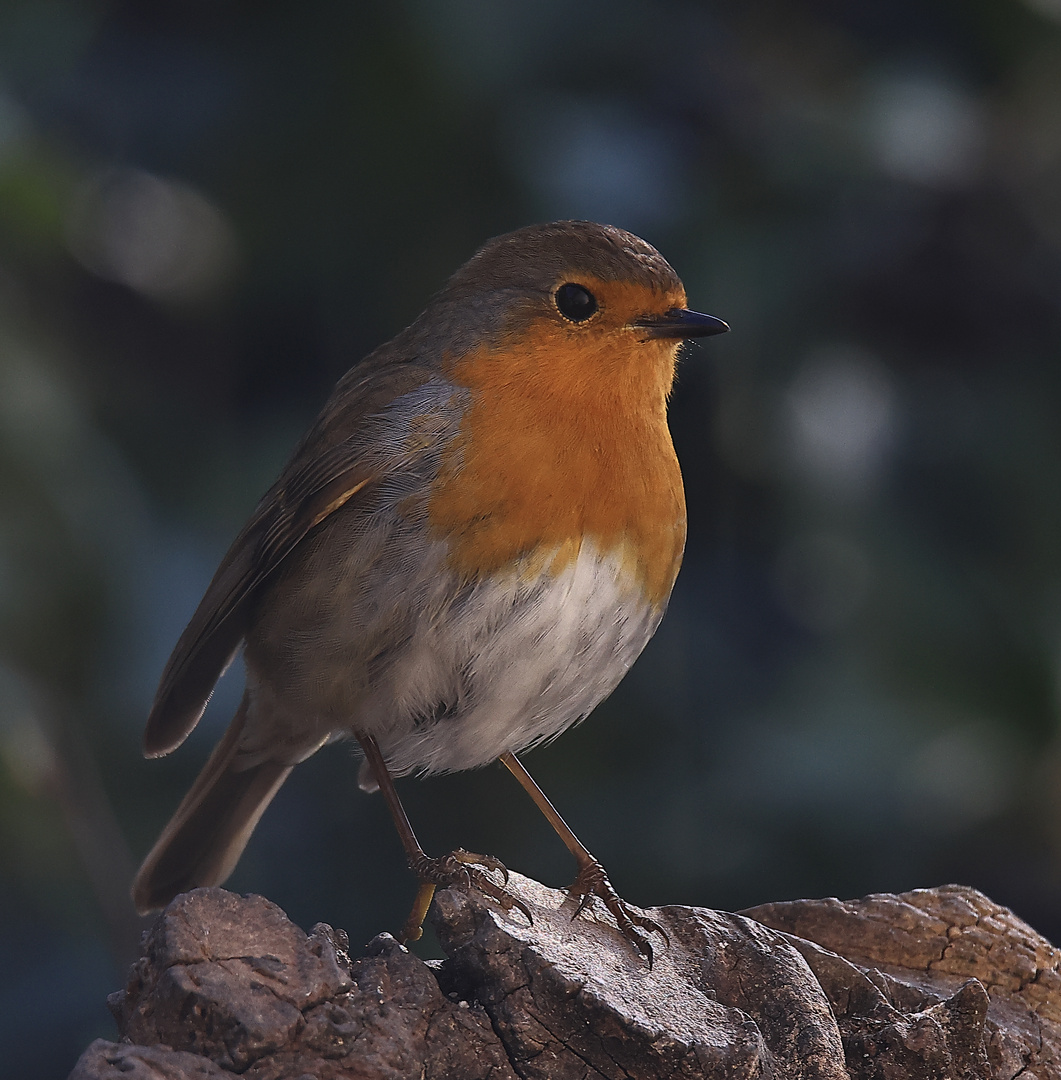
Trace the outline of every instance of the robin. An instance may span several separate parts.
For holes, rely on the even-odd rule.
[[[472,769],[499,758],[531,796],[576,858],[578,872],[570,891],[582,909],[598,896],[634,946],[651,961],[647,933],[661,929],[618,897],[601,865],[578,840],[515,756],[583,720],[616,686],[661,622],[683,556],[686,522],[682,479],[667,424],[666,406],[682,341],[727,331],[723,321],[688,310],[681,280],[654,247],[626,231],[589,222],[567,221],[527,227],[491,240],[458,270],[415,322],[345,375],[224,558],[165,668],[144,734],[145,756],[161,757],[178,747],[196,725],[218,678],[243,644],[247,687],[231,724],[139,871],[132,888],[135,905],[146,914],[190,887],[219,884],[230,874],[263,812],[294,766],[337,737],[353,736],[363,752],[360,788],[383,793],[420,888],[403,936],[416,939],[436,886],[470,882],[508,908],[527,909],[486,872],[504,869],[496,859],[459,850],[437,859],[423,853],[398,798],[392,778]]]

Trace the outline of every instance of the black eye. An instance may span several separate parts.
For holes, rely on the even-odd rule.
[[[574,283],[567,283],[562,285],[557,289],[554,297],[556,305],[562,315],[574,322],[584,321],[592,316],[597,310],[597,302],[592,293],[582,286]]]

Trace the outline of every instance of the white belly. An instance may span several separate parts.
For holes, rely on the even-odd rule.
[[[551,738],[585,717],[615,688],[656,629],[661,613],[653,613],[637,591],[619,583],[617,561],[585,545],[576,560],[557,576],[545,576],[531,583],[513,580],[476,586],[440,623],[419,625],[406,653],[395,663],[387,683],[367,700],[357,724],[377,738],[392,770],[399,775],[410,771],[445,772],[480,766],[508,751],[517,752]]]
[[[450,772],[482,766],[507,751],[516,752],[553,737],[583,718],[614,689],[654,632],[664,612],[647,604],[636,585],[620,579],[618,560],[586,543],[575,560],[559,574],[520,580],[518,574],[460,587],[445,564],[441,544],[422,545],[417,557],[396,568],[381,551],[381,564],[366,558],[362,543],[357,564],[307,567],[314,595],[300,594],[299,616],[264,627],[248,644],[248,684],[252,705],[244,746],[249,758],[260,748],[287,744],[294,761],[306,756],[328,738],[344,732],[374,735],[393,774]],[[409,551],[408,547],[387,543],[383,551]],[[322,543],[321,552],[337,548]]]

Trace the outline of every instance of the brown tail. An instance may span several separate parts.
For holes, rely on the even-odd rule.
[[[292,769],[291,765],[268,761],[242,770],[232,767],[245,718],[246,698],[225,734],[142,865],[133,883],[132,898],[140,915],[161,908],[179,893],[195,887],[221,884],[233,870],[260,817]]]

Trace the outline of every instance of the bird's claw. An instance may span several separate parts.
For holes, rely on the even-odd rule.
[[[611,884],[603,867],[598,861],[594,860],[581,867],[575,880],[567,891],[578,902],[571,919],[576,918],[589,907],[594,896],[599,897],[615,919],[619,931],[645,959],[651,969],[654,959],[654,953],[650,942],[642,930],[658,933],[669,947],[669,937],[663,927],[655,920],[637,911],[622,899]]]
[[[438,887],[474,888],[496,902],[506,912],[516,909],[526,917],[529,923],[533,923],[531,912],[524,903],[505,888],[509,879],[509,872],[502,862],[495,857],[457,849],[447,855],[434,858],[424,855],[411,865],[421,883],[413,908],[403,928],[401,938],[403,942],[418,940],[422,934],[422,925],[435,892]],[[501,885],[488,876],[488,872],[496,872],[502,877]]]

